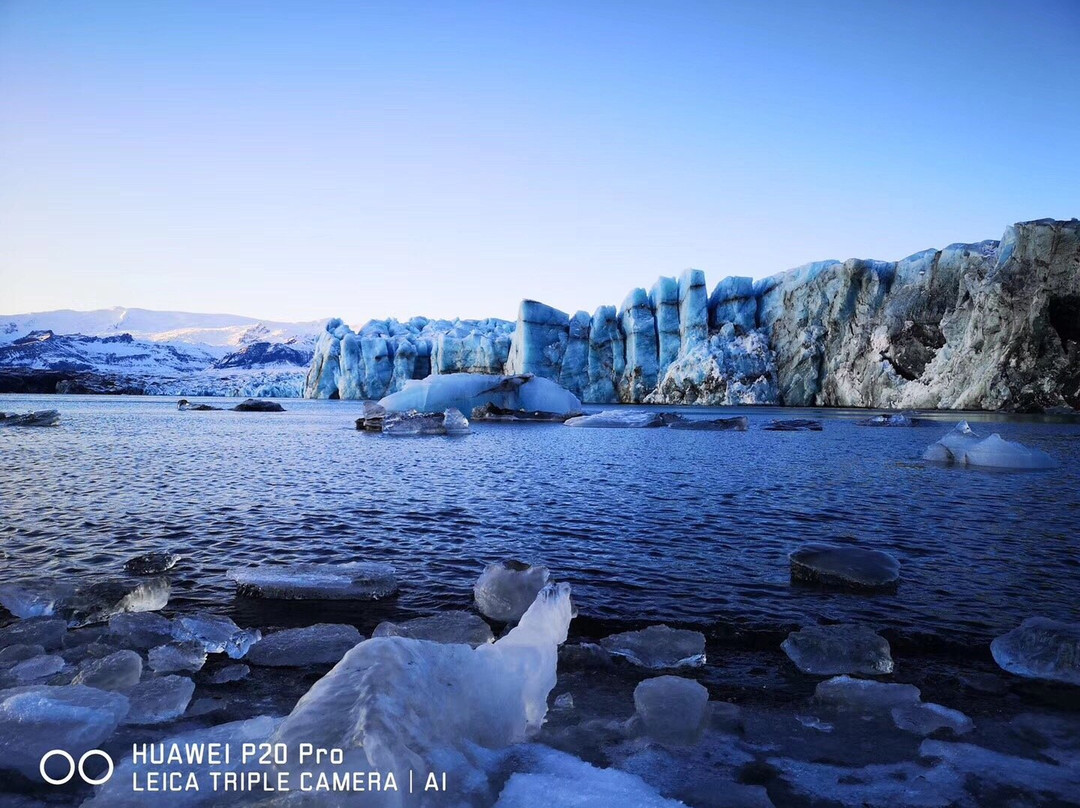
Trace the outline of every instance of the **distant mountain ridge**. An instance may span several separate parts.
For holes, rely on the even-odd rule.
[[[303,375],[325,321],[289,323],[225,314],[205,314],[116,307],[84,312],[69,310],[0,316],[0,392],[63,392],[150,393],[185,395],[240,395],[297,396],[302,389]]]

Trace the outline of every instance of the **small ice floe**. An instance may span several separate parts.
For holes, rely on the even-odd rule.
[[[186,641],[177,643],[167,643],[150,649],[148,655],[148,663],[151,669],[158,674],[164,674],[176,672],[196,672],[202,669],[207,659],[207,652],[202,642],[196,641]]]
[[[1032,617],[1023,621],[1020,626],[992,641],[991,652],[996,663],[1007,672],[1024,677],[1080,685],[1080,623],[1068,623],[1041,617]]]
[[[894,670],[888,642],[872,630],[862,625],[838,625],[805,627],[790,634],[781,645],[782,649],[802,672],[816,675],[857,674],[876,675],[887,674]]]
[[[749,419],[744,416],[735,416],[737,417],[722,418],[707,420],[678,419],[668,424],[668,428],[678,430],[703,431],[747,431],[749,427]]]
[[[1016,442],[1004,440],[997,432],[982,440],[965,421],[961,421],[954,429],[926,449],[923,455],[923,460],[958,466],[1009,469],[1043,469],[1056,468],[1059,464],[1055,459],[1041,450],[1030,448]]]
[[[122,647],[140,650],[147,650],[170,641],[172,637],[172,621],[154,612],[125,612],[112,616],[108,622],[108,631],[114,642]]]
[[[397,623],[387,621],[379,624],[373,632],[373,637],[390,636],[398,636],[451,644],[465,644],[475,647],[493,642],[494,636],[488,623],[476,614],[458,610],[451,610],[429,616],[417,618]]]
[[[249,398],[232,408],[233,411],[242,412],[284,412],[285,408],[280,404],[276,402],[259,399]]]
[[[701,632],[671,628],[663,624],[650,626],[642,630],[625,632],[609,636],[601,640],[602,647],[613,655],[622,657],[640,667],[655,669],[683,667],[696,667],[706,664],[705,637]]]
[[[470,417],[474,421],[497,422],[529,422],[552,423],[562,423],[572,416],[568,413],[556,412],[518,410],[501,407],[490,403],[472,409]]]
[[[77,674],[72,680],[72,684],[89,686],[104,690],[120,691],[137,684],[142,676],[142,659],[137,652],[130,650],[120,650],[101,658],[87,660],[82,663]]]
[[[858,426],[881,427],[914,427],[918,422],[918,420],[904,413],[886,413],[877,415],[855,422]]]
[[[386,415],[382,427],[382,434],[398,437],[427,436],[449,435],[450,436],[467,434],[471,431],[469,423],[463,414],[455,408],[450,408],[442,412],[436,413],[412,411],[391,413]]]
[[[215,411],[220,410],[220,408],[203,403],[192,403],[185,399],[180,399],[177,403],[177,409],[180,411]]]
[[[844,674],[819,683],[815,691],[815,697],[818,701],[841,709],[865,714],[886,713],[897,707],[903,707],[920,703],[921,694],[919,688],[908,684],[886,683],[877,681],[852,678]]]
[[[773,419],[762,428],[767,431],[822,431],[823,425],[821,421],[806,419],[791,419],[781,420]]]
[[[548,696],[556,683],[557,648],[566,638],[573,611],[568,584],[548,584],[514,628],[496,642],[472,648],[462,644],[443,644],[400,637],[376,637],[358,644],[303,696],[270,741],[295,747],[301,743],[344,750],[344,764],[348,771],[394,773],[399,783],[408,782],[412,771],[418,784],[426,782],[428,770],[445,771],[455,790],[451,800],[462,805],[483,802],[464,789],[486,787],[482,760],[492,760],[494,750],[521,743],[540,730],[546,716]],[[318,765],[313,760],[293,770],[298,778],[303,768]]]
[[[261,632],[257,629],[242,629],[227,616],[209,613],[196,613],[178,617],[173,623],[173,638],[181,642],[199,642],[207,653],[224,653],[231,658],[240,659],[261,637]]]
[[[506,623],[516,623],[533,603],[538,594],[549,581],[550,573],[544,565],[533,565],[514,559],[507,559],[488,564],[474,586],[474,601],[480,613],[495,621]]]
[[[226,576],[237,584],[237,594],[245,597],[277,599],[366,600],[376,600],[393,594],[398,588],[396,568],[388,564],[377,562],[352,562],[336,564],[303,563],[287,565],[261,565],[253,567],[229,569]]]
[[[59,424],[60,415],[58,410],[47,410],[35,411],[28,413],[0,412],[0,427],[7,426],[40,427],[45,426],[55,426]]]
[[[634,699],[636,714],[647,734],[661,743],[679,745],[690,745],[698,741],[708,722],[708,690],[696,681],[676,676],[661,676],[643,681],[635,688]]]
[[[386,409],[376,402],[368,401],[363,401],[363,412],[360,418],[356,419],[355,425],[358,431],[383,432],[386,413]]]
[[[942,730],[947,730],[958,736],[971,731],[974,727],[972,720],[962,712],[938,704],[921,702],[896,707],[891,710],[891,716],[895,724],[899,729],[916,734],[926,736]]]
[[[39,768],[46,753],[61,748],[77,761],[86,751],[99,747],[114,731],[129,709],[129,701],[124,695],[81,685],[54,686],[39,685],[0,691],[0,769],[14,770],[37,782],[42,780]],[[55,777],[64,777],[69,769],[65,760],[54,756],[51,762],[55,770],[46,762],[46,772]]]
[[[402,390],[387,396],[379,401],[388,413],[414,410],[420,412],[441,412],[451,408],[470,413],[476,408],[491,404],[504,410],[560,414],[567,417],[581,412],[581,401],[566,389],[548,379],[530,374],[506,376],[464,373],[433,374],[423,379],[406,382]]]
[[[165,723],[181,717],[187,709],[195,690],[195,683],[189,678],[175,675],[157,676],[136,684],[124,691],[129,700],[130,708],[122,723],[130,725],[149,725]]]
[[[182,556],[168,551],[153,551],[128,559],[125,563],[124,568],[127,573],[137,575],[156,575],[169,571],[181,560]]]
[[[638,409],[620,409],[618,410],[605,410],[598,413],[573,417],[565,421],[565,426],[589,428],[655,428],[662,427],[671,422],[672,416],[668,414]]]
[[[885,552],[854,547],[813,543],[804,545],[789,555],[791,580],[795,582],[808,583],[845,589],[871,591],[895,589],[900,578],[900,565],[897,559]]]
[[[244,658],[251,665],[267,667],[300,667],[335,664],[353,647],[364,639],[354,626],[342,624],[317,624],[307,627],[293,628],[267,634],[251,647]]]

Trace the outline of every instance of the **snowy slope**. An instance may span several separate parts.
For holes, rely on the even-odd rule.
[[[17,380],[5,386],[11,390],[52,389],[58,378],[75,380],[75,390],[139,390],[154,394],[298,396],[316,340],[326,321],[287,323],[230,315],[165,312],[119,307],[87,312],[65,310],[0,317],[0,375]]]
[[[284,343],[294,340],[308,349],[312,348],[326,321],[320,320],[302,323],[287,323],[226,314],[208,314],[149,310],[136,308],[116,307],[84,312],[66,310],[0,316],[0,345],[12,342],[34,331],[51,331],[59,335],[77,334],[104,337],[130,334],[136,341],[165,342],[233,349],[257,342]]]

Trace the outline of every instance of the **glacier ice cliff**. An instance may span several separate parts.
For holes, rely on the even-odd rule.
[[[331,320],[318,340],[303,392],[313,398],[378,398],[403,388],[407,381],[442,373],[531,374],[555,381],[587,403],[750,404],[1008,410],[1028,411],[1064,406],[1080,408],[1080,220],[1040,220],[1010,225],[1002,239],[922,251],[897,261],[858,260],[814,262],[758,281],[738,276],[723,279],[709,292],[701,270],[686,270],[678,279],[663,276],[649,290],[634,288],[620,305],[571,315],[533,300],[522,301],[515,323],[494,319],[475,321],[371,321],[356,334],[339,320]]]

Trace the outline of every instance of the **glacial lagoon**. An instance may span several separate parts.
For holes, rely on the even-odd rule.
[[[541,740],[606,767],[599,740],[579,729],[584,720],[633,716],[636,684],[652,674],[617,663],[597,676],[584,644],[657,623],[705,633],[707,663],[684,674],[707,686],[711,700],[739,705],[744,746],[788,736],[783,760],[759,778],[796,805],[841,787],[800,759],[834,758],[851,766],[908,764],[919,744],[865,736],[859,749],[838,751],[848,737],[837,719],[812,715],[805,705],[823,678],[800,672],[779,648],[789,631],[835,621],[866,625],[888,639],[896,669],[885,680],[920,687],[923,700],[959,710],[1000,736],[1019,719],[1049,738],[1054,720],[1076,721],[1075,690],[1012,677],[993,664],[988,644],[1033,615],[1080,621],[1080,560],[1075,531],[1080,515],[1080,424],[1062,417],[932,412],[919,427],[858,427],[868,412],[777,408],[661,408],[693,418],[747,416],[747,432],[658,429],[575,429],[556,424],[475,423],[465,436],[395,439],[354,429],[362,402],[283,399],[286,413],[179,412],[173,399],[141,397],[0,396],[1,410],[60,409],[60,427],[0,432],[0,538],[5,582],[49,579],[77,584],[124,576],[125,561],[146,551],[171,550],[183,557],[167,574],[173,590],[162,615],[175,618],[199,610],[227,615],[243,627],[272,629],[347,622],[369,637],[379,623],[472,608],[472,587],[488,562],[510,557],[546,564],[553,580],[569,582],[576,609],[552,704]],[[398,570],[399,591],[371,602],[275,601],[238,597],[227,570],[257,563],[389,562]],[[265,667],[233,682],[226,661],[206,664],[185,717],[149,735],[287,712],[329,667],[289,674]],[[791,584],[788,553],[813,541],[888,551],[902,564],[896,592],[855,594]],[[922,452],[963,418],[982,436],[993,432],[1048,453],[1061,463],[1053,471],[1005,472],[946,467],[921,460]],[[688,752],[679,768],[652,747],[620,752],[619,765],[655,786],[696,765]],[[729,744],[721,771],[756,789],[752,754]],[[933,739],[925,741],[958,772],[989,760]],[[774,418],[814,418],[824,422],[821,432],[771,432],[762,428]],[[681,792],[669,782],[666,794],[707,805]],[[1002,741],[1003,752],[1030,752]]]

